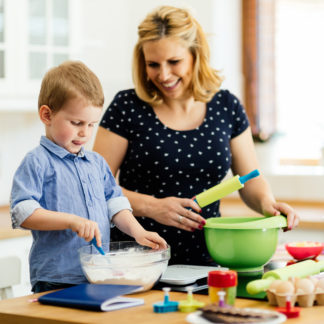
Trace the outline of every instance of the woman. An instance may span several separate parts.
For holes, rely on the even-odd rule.
[[[119,182],[132,205],[134,214],[145,227],[160,233],[171,246],[172,257],[170,263],[203,264],[210,264],[211,260],[206,249],[202,230],[206,218],[219,216],[219,201],[201,210],[191,197],[219,183],[225,176],[231,167],[233,174],[244,175],[259,167],[248,121],[244,109],[237,98],[228,91],[220,90],[221,76],[209,66],[209,48],[200,24],[185,10],[167,6],[162,6],[148,15],[138,27],[138,41],[134,51],[133,62],[133,79],[136,88],[119,92],[108,108],[101,122],[93,149],[103,155],[115,176],[120,171]],[[274,215],[287,214],[289,230],[298,224],[298,217],[291,207],[284,203],[276,202],[266,181],[262,175],[247,183],[240,193],[241,197],[248,206],[261,214]],[[112,240],[124,240],[128,238],[116,229],[112,234]]]

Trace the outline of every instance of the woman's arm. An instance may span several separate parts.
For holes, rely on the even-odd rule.
[[[125,157],[127,151],[128,145],[128,140],[121,136],[106,129],[99,126],[93,149],[95,151],[102,155],[108,164],[111,170],[113,175],[117,178],[118,171]],[[153,214],[155,200],[158,200],[152,196],[147,195],[138,193],[122,188],[124,194],[129,200],[133,209],[133,213],[137,216],[139,215],[148,217]]]
[[[247,182],[244,187],[239,192],[242,199],[249,207],[258,212],[265,215],[278,215],[281,213],[287,215],[289,229],[298,225],[299,217],[293,209],[287,204],[280,202],[276,202],[268,183],[262,174],[261,175]],[[259,165],[254,145],[250,128],[247,128],[243,133],[231,140],[232,164],[232,170],[234,175],[238,174],[241,176],[246,174],[255,169],[259,169]]]
[[[99,125],[94,144],[93,150],[97,152],[104,157],[110,168],[114,176],[116,177],[118,171],[125,157],[127,151],[128,145],[128,141],[127,139],[112,132],[100,126]]]
[[[201,229],[205,222],[204,218],[196,213],[200,211],[200,207],[191,199],[172,197],[168,197],[161,199],[156,198],[150,195],[143,194],[128,190],[123,188],[124,195],[128,198],[133,209],[133,214],[136,216],[142,216],[151,218],[160,223],[165,225],[174,226],[191,232],[194,229]],[[128,142],[125,138],[103,128],[99,126],[93,149],[104,157],[108,164],[114,176],[116,176],[126,154],[128,146]],[[190,208],[196,212],[190,211],[187,209]],[[178,217],[182,215],[182,219]]]
[[[254,170],[260,168],[257,158],[252,137],[250,128],[247,128],[243,133],[231,140],[232,164],[232,168],[233,174],[242,176]],[[251,208],[259,213],[263,214],[262,202],[264,198],[275,203],[275,199],[267,182],[262,174],[259,176],[245,183],[244,188],[239,191],[242,200]]]

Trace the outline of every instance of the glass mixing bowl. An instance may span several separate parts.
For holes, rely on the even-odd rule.
[[[79,249],[79,254],[82,268],[85,275],[90,283],[99,284],[115,284],[140,285],[144,287],[139,291],[145,291],[150,289],[158,281],[162,274],[166,270],[170,256],[170,247],[162,250],[152,250],[151,248],[140,245],[134,241],[121,241],[119,242],[113,242],[101,245],[106,255],[101,255],[93,245],[85,246]]]

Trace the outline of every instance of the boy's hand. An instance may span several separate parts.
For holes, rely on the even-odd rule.
[[[142,231],[141,231],[135,236],[134,237],[137,243],[139,243],[141,245],[147,246],[152,248],[153,249],[157,250],[160,249],[165,249],[167,248],[167,244],[166,241],[155,232],[152,232],[144,230]]]
[[[87,242],[91,241],[95,236],[97,243],[99,247],[102,245],[100,231],[97,223],[93,221],[74,215],[73,215],[72,219],[71,219],[69,228],[74,232],[76,232],[79,237],[83,238]]]
[[[125,209],[120,211],[113,216],[112,221],[117,227],[119,229],[128,235],[132,237],[141,245],[147,246],[153,249],[166,249],[167,245],[166,241],[162,238],[155,232],[150,232],[145,230],[135,218],[131,212],[127,209]]]

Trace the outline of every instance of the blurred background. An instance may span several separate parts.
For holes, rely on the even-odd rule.
[[[221,88],[227,88],[239,98],[246,108],[251,124],[262,171],[268,179],[277,199],[287,201],[298,208],[302,221],[299,229],[285,234],[281,241],[298,240],[322,240],[324,225],[324,114],[322,92],[324,69],[324,43],[321,35],[324,28],[324,0],[189,0],[185,1],[135,0],[0,0],[0,252],[0,256],[15,255],[20,259],[22,266],[20,284],[15,286],[15,296],[30,293],[28,269],[28,253],[32,239],[29,231],[11,229],[8,205],[13,174],[26,153],[37,145],[45,130],[37,115],[37,99],[42,77],[49,68],[68,59],[82,60],[97,74],[103,85],[107,107],[117,91],[132,87],[131,70],[132,51],[137,39],[137,27],[149,11],[163,3],[188,8],[198,20],[207,34],[211,50],[211,64],[226,77]],[[249,215],[250,211],[238,204],[237,193],[223,203],[223,216]],[[93,148],[90,142],[87,149]]]
[[[317,35],[324,29],[324,0],[204,0],[170,1],[148,0],[122,0],[116,1],[92,0],[0,0],[0,205],[8,205],[12,176],[23,156],[38,143],[44,128],[37,117],[37,98],[41,79],[47,69],[67,59],[79,59],[88,65],[99,77],[103,84],[107,106],[118,90],[132,87],[131,72],[131,59],[133,47],[137,38],[137,26],[150,10],[162,4],[168,4],[189,8],[203,26],[210,43],[212,65],[224,74],[225,80],[222,87],[228,89],[238,96],[247,109],[252,125],[262,169],[267,176],[277,197],[281,199],[324,200],[323,148],[324,144],[324,112],[321,91],[324,68],[324,44]]]

